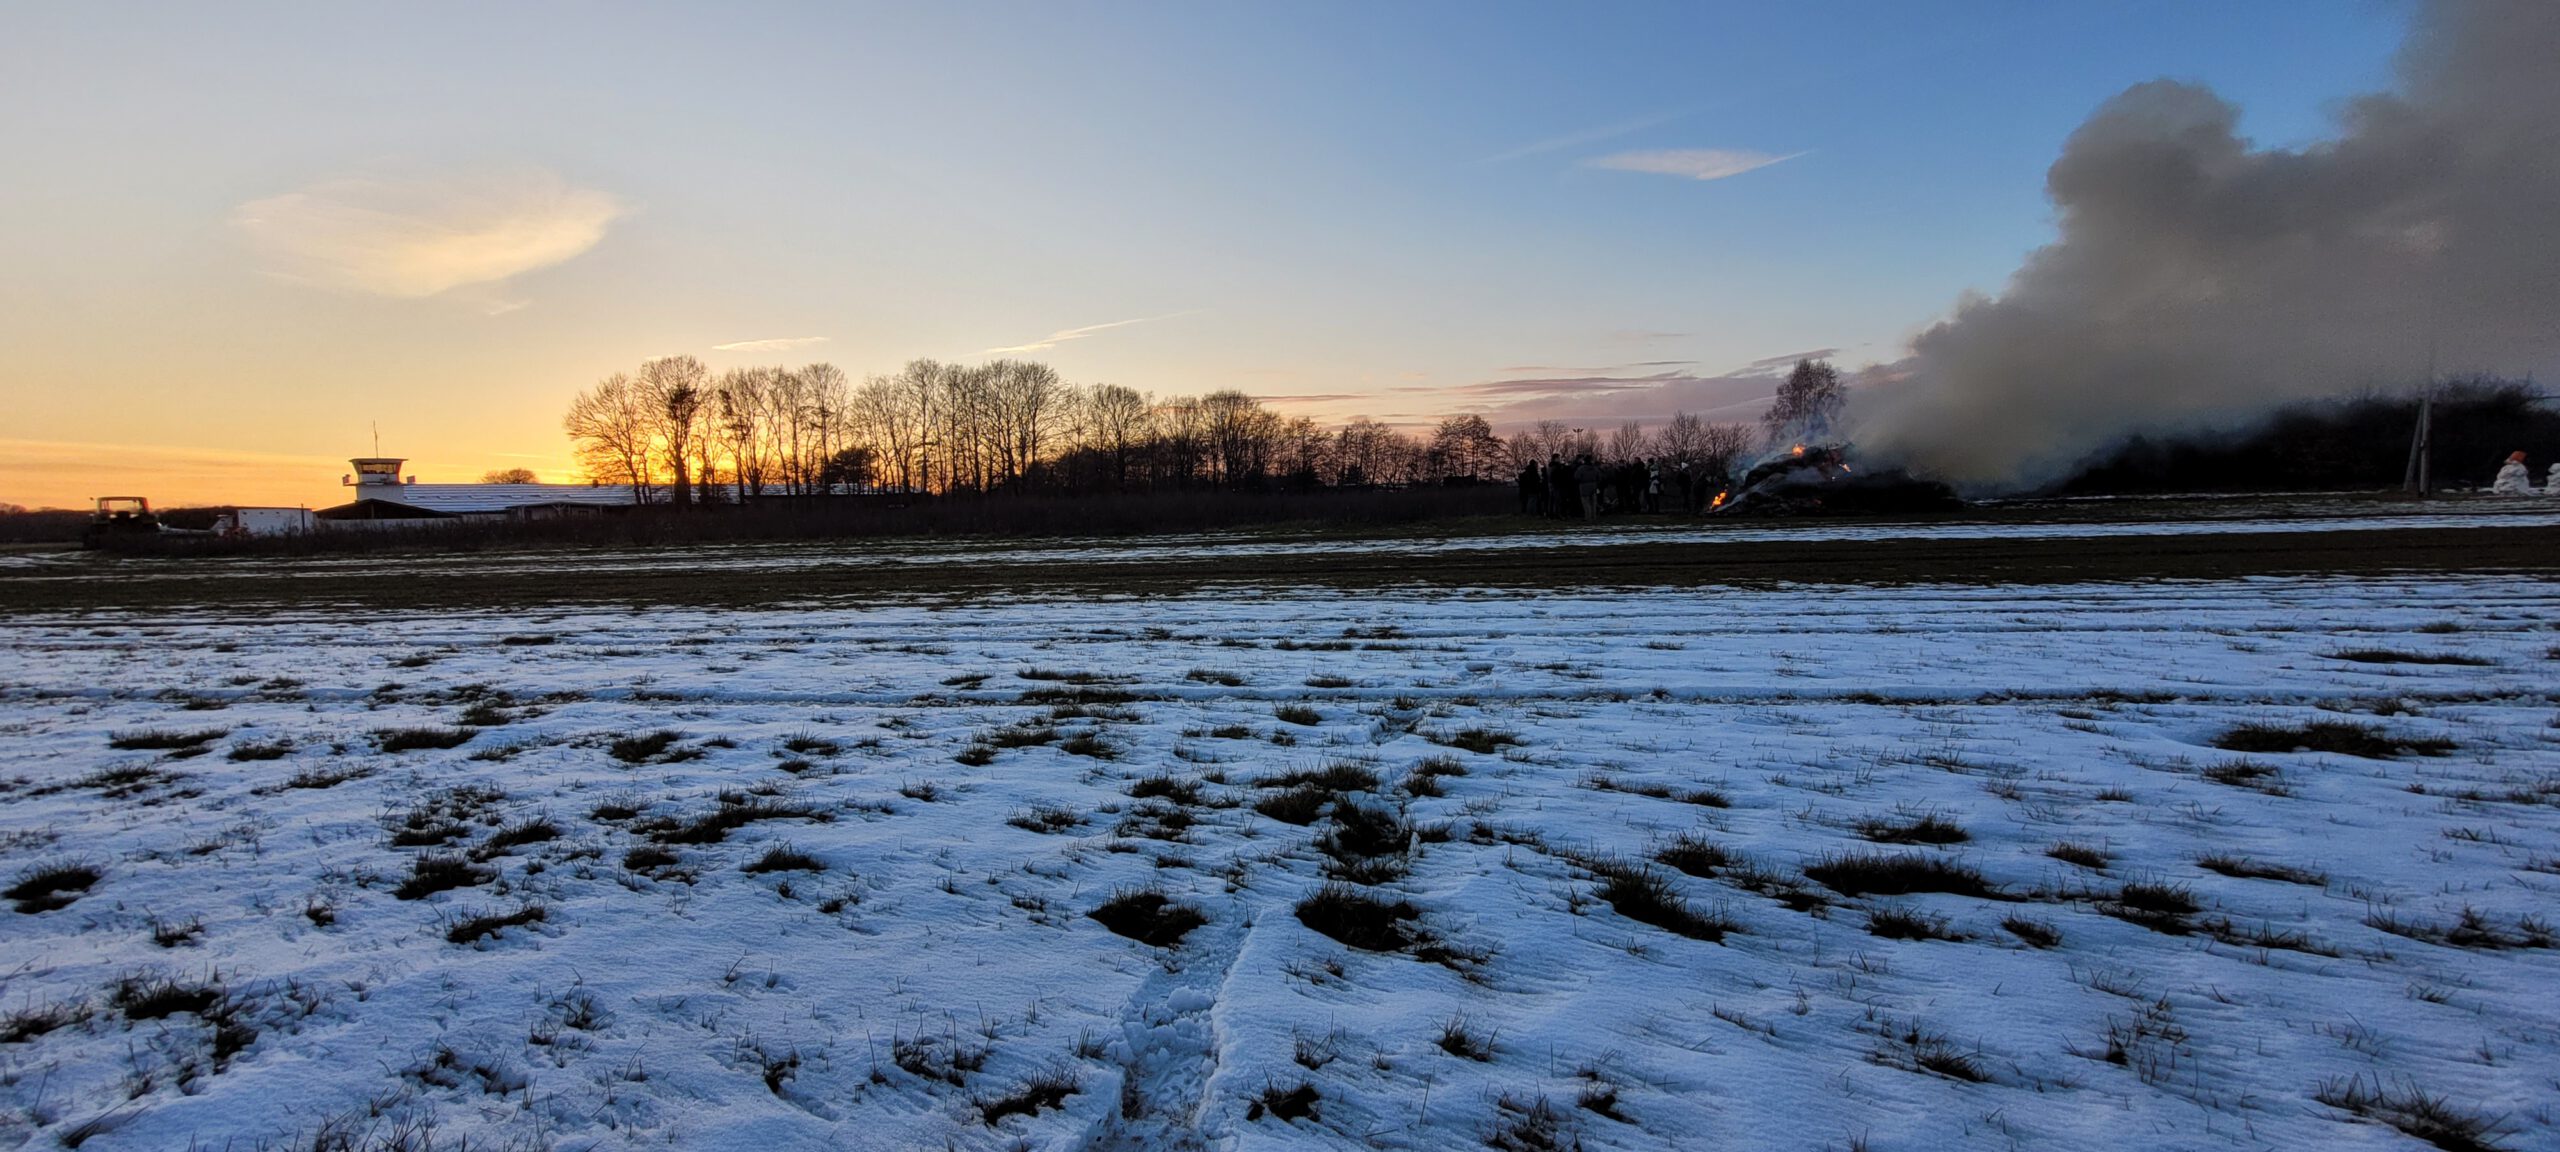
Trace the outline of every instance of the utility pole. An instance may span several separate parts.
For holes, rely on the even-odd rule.
[[[2430,334],[2428,370],[2407,465],[2404,472],[2404,491],[2423,498],[2431,495],[2432,401],[2437,382],[2436,341]]]

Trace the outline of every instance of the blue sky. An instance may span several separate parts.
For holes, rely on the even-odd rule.
[[[1029,347],[1073,378],[1165,392],[1246,389],[1322,418],[1566,414],[1574,400],[1504,383],[1672,373],[1715,377],[1765,357],[1829,347],[1850,364],[1885,361],[1968,290],[1991,292],[2050,231],[2042,174],[2073,127],[2115,91],[2163,75],[2207,84],[2238,103],[2260,144],[2316,141],[2343,97],[2385,86],[2409,9],[2399,2],[2121,3],[2087,3],[797,5],[13,6],[0,22],[0,406],[0,501],[98,443],[242,455],[238,476],[354,453],[373,422],[429,476],[564,458],[556,417],[573,390],[651,355],[689,351],[718,366],[825,358],[860,376],[912,359]],[[440,248],[384,248],[382,221],[427,228]],[[1785,159],[1713,181],[1677,173],[1732,166],[1733,153]]]

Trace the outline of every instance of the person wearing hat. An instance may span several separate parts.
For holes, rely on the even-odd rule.
[[[2526,452],[2514,451],[2497,473],[2491,489],[2494,494],[2511,495],[2525,495],[2533,492],[2529,469],[2526,464]]]

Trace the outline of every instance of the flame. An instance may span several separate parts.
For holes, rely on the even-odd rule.
[[[1844,462],[1840,462],[1838,466],[1842,472],[1846,473],[1852,470],[1850,466]]]
[[[1804,445],[1797,443],[1791,449],[1791,454],[1799,457],[1803,456],[1806,450]]]
[[[1722,506],[1726,501],[1728,492],[1724,491],[1720,491],[1713,499],[1710,506],[1711,509],[1718,508]]]

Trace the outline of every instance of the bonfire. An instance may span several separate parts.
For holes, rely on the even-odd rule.
[[[1897,468],[1865,469],[1852,464],[1850,444],[1809,445],[1797,443],[1754,464],[1734,487],[1716,495],[1710,505],[1711,513],[1736,516],[1895,515],[1949,511],[1962,507],[1962,501],[1944,483],[1915,477]]]

